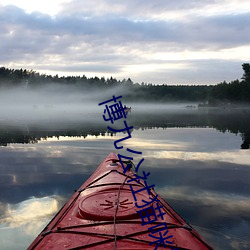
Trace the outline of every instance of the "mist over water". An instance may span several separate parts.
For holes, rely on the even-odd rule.
[[[53,84],[49,86],[32,89],[23,87],[23,88],[0,89],[0,123],[12,121],[13,124],[20,122],[34,123],[41,122],[71,121],[69,120],[100,122],[100,116],[105,108],[105,105],[101,106],[97,104],[113,98],[113,96],[120,96],[129,91],[123,87],[117,87],[111,90],[99,91],[98,89],[89,91],[70,86]],[[179,103],[171,104],[139,103],[131,103],[124,101],[122,98],[117,100],[120,101],[125,105],[132,108],[133,112],[160,112],[173,111],[177,112],[181,110],[185,110],[185,106],[190,104]],[[106,105],[114,104],[112,102]]]
[[[5,119],[29,121],[33,121],[47,119],[51,120],[61,119],[65,119],[69,116],[72,118],[76,118],[81,119],[83,116],[83,114],[98,112],[98,106],[94,103],[93,99],[93,94],[85,93],[81,93],[75,89],[72,90],[70,87],[60,86],[54,86],[50,87],[42,88],[32,90],[30,89],[5,89],[0,92],[0,106],[1,120]]]
[[[106,126],[124,128],[123,118],[112,123],[103,121],[105,105],[99,107],[98,103],[129,93],[125,88],[116,88],[104,91],[94,90],[86,90],[70,86],[54,85],[36,88],[0,89],[0,96],[0,166],[0,240],[3,244],[3,249],[25,249],[61,206],[63,201],[69,200],[73,190],[79,187],[91,174],[108,153],[115,150],[114,141],[125,136],[124,133],[111,134]],[[243,141],[249,146],[249,127],[250,121],[249,110],[211,109],[199,109],[196,103],[171,103],[165,104],[142,102],[128,102],[125,98],[121,98],[122,104],[132,108],[126,119],[128,125],[133,127],[131,132],[132,138],[124,142],[124,151],[128,147],[142,152],[145,159],[142,170],[151,172],[151,182],[156,185],[156,190],[191,224],[197,226],[199,232],[217,249],[249,249],[249,237],[250,219],[246,212],[250,208],[249,193],[249,151],[240,149]],[[15,245],[10,239],[15,235]],[[135,157],[135,163],[140,160]],[[238,248],[232,245],[238,244]]]
[[[250,120],[250,109],[227,109],[223,108],[215,109],[198,108],[198,103],[169,103],[163,104],[159,103],[139,102],[128,102],[126,98],[130,93],[124,86],[117,86],[108,90],[101,90],[94,88],[90,89],[62,84],[53,84],[40,87],[29,87],[25,86],[17,88],[0,89],[0,145],[7,145],[10,143],[25,143],[36,142],[41,139],[45,139],[52,136],[72,136],[103,135],[108,132],[107,126],[111,125],[115,128],[120,129],[124,127],[122,119],[116,120],[113,124],[104,121],[103,117],[105,108],[105,104],[100,106],[98,104],[119,96],[124,96],[118,99],[122,104],[132,108],[132,110],[127,116],[128,125],[138,129],[147,127],[151,128],[155,127],[159,128],[176,127],[210,127],[215,128],[222,132],[227,130],[233,133],[241,135],[243,141],[241,147],[248,150],[250,143],[250,133],[249,128]],[[113,101],[107,104],[108,106],[114,104]],[[107,119],[107,112],[105,116]]]

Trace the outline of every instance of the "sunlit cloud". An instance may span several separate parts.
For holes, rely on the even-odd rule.
[[[77,141],[92,141],[94,140],[96,142],[104,140],[112,141],[113,143],[114,139],[118,139],[122,136],[111,136],[107,133],[103,134],[105,135],[96,136],[92,135],[88,135],[85,137],[72,137],[74,138],[67,136],[63,136],[47,138],[45,141],[44,138],[41,142],[47,143],[46,144],[47,146],[48,142],[50,142],[61,141],[59,142],[68,141],[72,142]]]
[[[205,49],[200,51],[190,51],[188,50],[177,52],[156,53],[151,55],[154,60],[165,61],[169,62],[173,61],[173,64],[176,67],[180,67],[184,68],[191,67],[191,64],[187,64],[193,60],[205,60],[208,58],[211,60],[238,60],[239,56],[244,60],[246,61],[250,60],[250,56],[245,53],[245,52],[250,50],[250,46],[240,46],[242,47],[237,47],[228,49],[224,49],[217,51],[210,51]],[[184,60],[188,63],[182,65],[178,65],[178,61],[182,61]],[[167,66],[171,68],[171,63]],[[174,63],[175,61],[176,63],[175,65]]]
[[[49,218],[57,212],[59,208],[58,203],[56,197],[44,197],[42,198],[33,198],[24,201],[18,204],[12,205],[13,204],[8,204],[5,211],[5,215],[0,220],[0,224],[2,224],[6,227],[16,228],[21,226],[26,225],[25,230],[25,234],[34,234],[34,230],[37,226],[37,222],[41,222],[44,219]]]
[[[235,164],[239,164],[247,166],[249,166],[250,159],[250,155],[247,151],[243,151],[237,150],[239,151],[234,151],[228,152],[230,151],[210,152],[211,153],[203,152],[181,152],[171,150],[171,151],[152,152],[152,157],[155,157],[161,159],[181,159],[186,161],[190,160],[205,161],[213,161],[226,162]]]
[[[63,7],[63,4],[68,1],[66,0],[52,0],[54,1],[47,0],[43,0],[42,2],[27,0],[21,0],[23,1],[15,0],[1,0],[1,4],[6,5],[14,5],[19,7],[23,9],[28,13],[37,12],[45,13],[53,16],[57,14]]]
[[[0,219],[0,233],[1,249],[26,249],[29,245],[48,223],[56,213],[62,205],[62,198],[58,196],[49,196],[41,198],[32,198],[23,201],[17,204],[5,204],[5,208]]]

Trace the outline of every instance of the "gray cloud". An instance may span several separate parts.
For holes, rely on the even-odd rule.
[[[187,23],[179,21],[172,22],[159,20],[138,21],[128,18],[114,16],[108,17],[104,17],[86,18],[74,16],[69,17],[60,15],[55,18],[42,14],[38,12],[29,14],[18,8],[13,6],[1,7],[1,33],[7,33],[11,30],[26,35],[30,38],[38,35],[41,40],[41,36],[51,41],[54,36],[61,36],[66,35],[74,41],[76,37],[69,37],[72,35],[83,38],[89,42],[94,40],[107,39],[110,43],[139,41],[140,42],[152,42],[156,41],[169,42],[173,42],[177,44],[181,44],[192,47],[194,42],[207,44],[220,43],[221,46],[229,44],[234,45],[248,44],[250,33],[249,31],[250,13],[235,15],[228,15],[212,17],[195,17]],[[190,44],[186,44],[187,40]],[[244,35],[242,40],[243,31]]]
[[[120,16],[141,17],[144,19],[151,18],[153,14],[160,14],[172,11],[180,11],[194,9],[198,9],[207,5],[211,5],[219,1],[215,1],[203,0],[205,1],[191,0],[188,1],[184,0],[174,1],[168,0],[164,1],[160,0],[153,0],[155,1],[147,0],[143,1],[137,0],[127,0],[126,2],[122,1],[118,2],[114,0],[106,0],[101,2],[97,0],[88,0],[83,2],[79,0],[73,0],[73,1],[66,3],[63,11],[61,12],[65,15],[73,15],[71,14],[82,16],[104,16],[112,14],[112,16]]]
[[[234,15],[226,15],[201,18],[195,18],[191,24],[186,27],[185,31],[190,34],[186,36],[189,42],[193,44],[200,43],[205,47],[206,45],[219,48],[228,48],[245,45],[249,45],[250,37],[250,29],[248,24],[250,21],[250,12],[242,14]]]
[[[211,1],[199,2],[195,0],[188,2],[183,0],[177,3],[161,1],[145,1],[142,6],[140,1],[129,1],[125,4],[108,0],[104,1],[95,8],[96,0],[83,2],[81,1],[73,1],[65,5],[65,10],[54,17],[37,12],[29,13],[15,6],[0,6],[0,52],[1,56],[0,63],[4,65],[14,62],[18,65],[34,65],[36,70],[42,69],[78,72],[114,73],[121,77],[135,77],[140,81],[149,81],[137,72],[126,76],[125,67],[130,66],[156,63],[160,65],[164,63],[143,55],[147,53],[180,52],[186,50],[194,51],[209,50],[215,51],[223,49],[249,45],[250,37],[250,13],[234,14],[226,14],[207,16],[197,15],[189,19],[158,19],[153,15],[170,12],[176,10],[181,13],[180,8],[188,11],[216,3]],[[187,78],[191,81],[196,79],[198,75],[186,68],[186,70],[155,70],[155,79],[164,80],[159,76],[166,77],[166,72],[173,74],[183,73],[179,79]],[[201,70],[208,70],[208,67],[204,68],[201,63],[194,60],[190,61],[183,58],[182,62]],[[218,79],[223,80],[223,69],[211,80],[214,84]],[[217,64],[222,62],[228,65],[233,65],[222,58],[217,60]],[[243,62],[239,59],[235,64],[239,65]],[[209,58],[203,61],[209,65]],[[153,73],[145,72],[144,76]],[[208,79],[201,79],[201,83]],[[211,77],[211,72],[206,74]],[[172,59],[172,63],[178,63]],[[232,78],[232,80],[241,75]]]

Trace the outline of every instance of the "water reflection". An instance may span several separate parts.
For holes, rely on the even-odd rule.
[[[239,148],[244,149],[249,149],[250,141],[250,110],[195,110],[189,110],[181,109],[172,111],[172,110],[143,110],[136,109],[127,117],[128,124],[133,126],[135,130],[139,129],[164,128],[188,128],[193,127],[214,128],[221,132],[225,133],[227,131],[234,134],[240,134],[242,139],[239,145]],[[21,143],[25,144],[30,143],[36,143],[40,140],[55,137],[60,138],[60,136],[81,137],[86,137],[89,135],[97,136],[104,135],[109,132],[107,129],[107,125],[102,119],[101,114],[93,114],[87,113],[80,116],[75,116],[73,120],[69,120],[65,121],[53,119],[41,121],[20,121],[17,123],[13,121],[6,122],[6,121],[0,123],[0,145],[5,146],[9,145],[11,143]],[[124,126],[119,119],[113,127],[120,128]]]
[[[38,230],[42,230],[46,224],[49,218],[50,220],[61,206],[60,197],[51,196],[51,197],[36,198],[32,198],[28,199],[16,204],[11,204],[7,203],[1,205],[5,207],[1,213],[2,215],[0,218],[0,235],[1,249],[22,249],[30,244],[30,239],[36,237]]]
[[[250,190],[249,184],[250,174],[250,155],[248,150],[239,150],[242,143],[242,133],[246,133],[250,123],[246,117],[244,123],[236,117],[224,118],[218,114],[212,116],[194,111],[187,115],[169,113],[164,116],[144,114],[129,117],[127,123],[135,127],[131,139],[124,141],[122,152],[126,155],[126,147],[142,151],[145,160],[141,166],[142,170],[150,172],[150,182],[156,185],[156,190],[164,198],[217,249],[250,249],[250,200],[249,196]],[[95,123],[91,125],[78,123],[56,124],[51,123],[47,128],[35,127],[30,126],[26,133],[21,129],[1,130],[1,137],[4,133],[8,147],[0,147],[0,233],[1,249],[25,249],[53,215],[72,194],[91,174],[108,153],[114,150],[114,141],[125,136],[122,134],[110,135],[106,128],[107,124]],[[21,138],[25,133],[37,141],[33,144],[20,144],[12,138]],[[139,156],[129,155],[134,157],[137,164],[140,160]]]
[[[31,198],[29,199],[16,204],[7,204],[4,210],[5,214],[4,218],[0,220],[0,221],[3,225],[7,225],[12,228],[20,227],[21,226],[25,224],[30,224],[31,221],[33,221],[33,226],[35,221],[41,222],[42,218],[45,217],[52,215],[57,212],[59,208],[58,203],[55,197],[51,196],[52,197],[35,198]],[[25,233],[32,233],[28,227],[27,227],[25,231]]]

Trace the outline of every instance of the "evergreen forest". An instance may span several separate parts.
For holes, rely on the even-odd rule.
[[[171,85],[165,84],[159,85],[155,85],[151,83],[134,83],[130,78],[121,80],[118,80],[112,77],[106,79],[103,77],[92,77],[88,78],[84,75],[80,76],[64,76],[60,77],[57,75],[54,76],[45,74],[41,74],[33,70],[19,69],[11,69],[3,67],[0,67],[0,88],[13,88],[18,87],[30,89],[34,89],[54,84],[69,86],[73,88],[79,88],[79,91],[87,92],[94,90],[102,91],[107,90],[111,90],[117,87],[123,89],[123,99],[126,101],[135,102],[140,101],[165,103],[181,101],[186,102],[199,102],[201,106],[215,106],[241,104],[250,104],[250,64],[247,63],[242,64],[243,74],[240,80],[238,79],[228,82],[224,81],[215,85]]]

